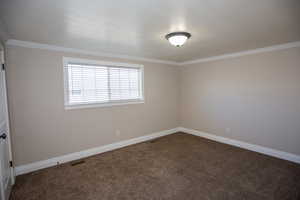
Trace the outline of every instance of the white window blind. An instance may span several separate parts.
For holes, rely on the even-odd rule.
[[[88,105],[109,105],[143,102],[143,70],[142,66],[139,66],[121,63],[99,63],[99,61],[94,61],[95,64],[90,64],[94,62],[89,60],[85,63],[70,59],[66,59],[68,62],[64,62],[65,82],[65,106]]]

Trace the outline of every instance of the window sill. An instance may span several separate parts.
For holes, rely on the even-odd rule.
[[[127,102],[123,102],[107,103],[103,103],[87,104],[83,104],[69,105],[65,105],[65,110],[80,109],[90,108],[105,107],[121,106],[124,105],[139,104],[143,104],[144,102],[144,100],[136,100],[138,101]]]

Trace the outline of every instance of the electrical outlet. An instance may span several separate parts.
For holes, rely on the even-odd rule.
[[[227,128],[225,129],[226,133],[230,133],[231,132],[231,128]]]
[[[115,133],[116,136],[120,136],[121,134],[120,130],[116,130]]]

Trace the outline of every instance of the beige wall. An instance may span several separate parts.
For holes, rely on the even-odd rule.
[[[206,132],[221,136],[276,149],[300,155],[300,48],[293,48],[291,49],[234,58],[211,62],[188,65],[181,69],[180,116],[181,126]]]
[[[42,50],[18,47],[8,47],[8,66],[7,73],[9,102],[14,159],[16,165],[25,164],[91,148],[119,141],[149,134],[160,131],[178,127],[179,71],[177,67],[160,64],[147,63],[119,60],[117,62],[127,62],[143,64],[145,76],[145,103],[141,104],[100,108],[96,108],[69,110],[64,110],[63,75],[62,57],[64,56],[103,60],[116,61],[115,59],[108,59]],[[121,134],[119,137],[115,135],[115,130],[120,130]]]
[[[179,67],[160,64],[87,56],[43,50],[18,47],[8,47],[8,60],[7,77],[9,94],[9,101],[14,157],[16,165],[21,165],[119,141],[181,126],[251,143],[260,145],[300,155],[300,48],[277,51]],[[99,108],[64,110],[63,77],[62,56],[144,64],[145,68],[145,104],[141,104]],[[116,137],[115,130],[121,130],[121,135]]]

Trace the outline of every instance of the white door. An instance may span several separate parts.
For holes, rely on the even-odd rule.
[[[8,112],[7,103],[6,89],[5,74],[4,68],[2,64],[4,64],[4,51],[2,46],[0,46],[0,59],[1,63],[0,68],[1,66],[0,73],[0,199],[3,200],[8,200],[12,185],[14,182],[14,172],[13,167],[11,167],[12,163],[10,162],[12,157],[11,150],[9,130]]]

